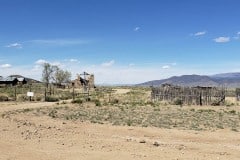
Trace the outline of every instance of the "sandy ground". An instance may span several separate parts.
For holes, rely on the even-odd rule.
[[[125,94],[131,91],[131,89],[124,89],[118,88],[120,89],[115,89],[114,88],[115,94]]]
[[[0,160],[88,160],[122,160],[126,159],[147,160],[205,160],[240,160],[240,133],[227,130],[221,130],[213,132],[180,130],[170,129],[149,128],[117,126],[95,124],[91,124],[86,122],[74,121],[68,121],[55,119],[45,116],[31,116],[27,115],[16,115],[10,118],[0,118]],[[22,108],[53,107],[55,103],[0,103],[0,115],[4,112]]]

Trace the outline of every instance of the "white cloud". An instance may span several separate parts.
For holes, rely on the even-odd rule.
[[[54,62],[49,63],[54,66],[57,66],[60,67],[65,65],[61,63],[62,62],[56,61]]]
[[[78,62],[78,60],[76,59],[71,59],[68,61],[73,62]]]
[[[129,67],[125,64],[121,65],[115,65],[111,67],[106,67],[99,65],[94,65],[87,63],[69,63],[69,61],[59,60],[59,62],[50,62],[55,64],[61,62],[62,65],[66,65],[62,69],[70,71],[72,74],[72,79],[75,79],[77,74],[85,71],[88,73],[95,75],[95,80],[96,84],[135,84],[153,80],[168,78],[172,76],[177,76],[187,74],[199,74],[203,75],[208,74],[212,74],[212,72],[217,73],[215,70],[207,70],[200,67],[200,70],[198,67],[194,68],[194,67],[178,65],[178,67],[174,67],[174,63],[161,63],[150,65],[141,65],[139,64],[133,67]],[[13,66],[7,69],[2,69],[0,68],[2,76],[7,76],[13,74],[18,74],[39,80],[41,80],[42,74],[42,66],[35,63],[24,66],[23,65],[17,66]],[[167,67],[163,67],[168,65],[170,69]],[[111,61],[105,63],[110,63]],[[162,67],[165,68],[166,69],[162,69]]]
[[[79,63],[81,62],[77,59],[73,58],[69,59],[64,59],[63,62],[66,63]]]
[[[194,36],[201,36],[206,34],[208,32],[204,31],[202,31],[200,32],[194,33]]]
[[[35,62],[35,64],[39,65],[44,65],[42,64],[47,63],[49,62],[43,59],[40,59]]]
[[[42,69],[42,65],[46,63],[50,63],[48,61],[43,59],[40,59],[36,61],[35,64],[31,70],[32,71],[37,72],[41,70]]]
[[[134,30],[136,32],[140,30],[140,27],[135,27]]]
[[[240,35],[240,31],[236,33],[238,34],[236,35]]]
[[[49,61],[42,59],[40,59],[36,61],[35,64],[31,70],[32,71],[37,71],[35,72],[43,70],[42,69],[43,64],[48,63],[52,65],[57,66],[62,68],[66,66],[65,65],[58,61],[49,62]]]
[[[10,64],[2,64],[0,67],[3,68],[11,68],[13,66]]]
[[[172,68],[168,65],[164,65],[163,67],[162,65],[162,69],[168,69]]]
[[[230,41],[230,37],[217,37],[219,38],[215,38],[214,41],[217,43],[225,43]]]
[[[114,60],[110,60],[112,61],[102,63],[101,66],[106,67],[110,67],[115,64],[115,61]]]
[[[39,71],[43,68],[42,67],[41,65],[37,65],[33,66],[34,67],[30,70],[33,71]]]
[[[68,61],[73,62],[77,62],[79,60],[75,59],[71,59]]]
[[[19,43],[13,43],[8,45],[5,47],[10,48],[17,48],[21,49],[22,47],[23,46]]]

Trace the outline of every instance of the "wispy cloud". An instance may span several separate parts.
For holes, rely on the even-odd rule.
[[[175,63],[168,63],[162,66],[162,69],[168,69],[172,68],[178,64],[174,62]]]
[[[31,71],[35,71],[36,72],[41,70],[42,68],[42,66],[40,65],[34,65],[32,69],[31,70]]]
[[[49,62],[43,59],[40,59],[35,62],[35,64],[39,65],[44,65],[42,64],[47,63]]]
[[[140,27],[135,27],[134,30],[136,32],[140,30]]]
[[[55,61],[51,62],[43,59],[38,59],[40,60],[35,61],[35,64],[32,69],[34,71],[38,71],[42,69],[43,64],[48,63],[55,66],[61,67],[65,67],[65,65],[59,61]]]
[[[61,67],[65,66],[65,65],[58,61],[53,61],[55,62],[50,62],[51,65]]]
[[[4,64],[0,65],[1,68],[11,68],[13,66],[10,64]]]
[[[45,45],[61,46],[74,45],[78,45],[87,44],[91,41],[76,39],[40,39],[36,40],[26,41],[28,42],[36,44]]]
[[[42,68],[43,64],[48,63],[50,63],[48,61],[43,59],[38,59],[40,60],[35,61],[35,64],[31,70],[35,72],[40,71]]]
[[[115,64],[115,61],[114,60],[110,60],[112,61],[102,63],[101,66],[106,67],[110,67]]]
[[[217,43],[225,43],[230,41],[230,37],[217,37],[219,38],[215,38],[214,41]]]
[[[168,69],[172,68],[168,65],[164,65],[163,67],[162,65],[162,69]]]
[[[237,31],[236,36],[232,37],[237,40],[240,39],[240,32],[238,32]]]
[[[199,31],[201,32],[197,32],[192,35],[196,36],[202,36],[206,34],[208,32],[204,31]]]
[[[5,46],[8,48],[16,48],[21,49],[22,48],[22,44],[18,43],[13,43]]]
[[[71,59],[68,61],[73,62],[78,62],[78,60],[76,59]]]
[[[75,63],[79,63],[81,62],[77,59],[73,58],[69,59],[65,59],[64,61],[66,62]]]

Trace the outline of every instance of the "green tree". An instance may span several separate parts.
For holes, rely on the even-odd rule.
[[[54,66],[48,63],[44,63],[43,66],[42,76],[42,80],[46,85],[47,89],[48,87],[50,82],[57,67],[58,66]]]
[[[66,83],[70,82],[71,78],[71,73],[69,71],[65,70],[65,71],[61,69],[58,67],[57,67],[54,74],[53,78],[56,84],[62,85],[60,84],[65,83]]]

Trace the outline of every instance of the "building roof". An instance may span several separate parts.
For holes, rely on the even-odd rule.
[[[5,81],[5,82],[9,81],[13,81],[17,80],[17,81],[22,82],[26,79],[22,77],[23,78],[18,78],[13,76],[9,76],[5,78],[4,78],[0,76],[0,81]]]
[[[16,77],[9,77],[11,76],[7,77],[3,80],[6,81],[13,81],[17,79]]]

